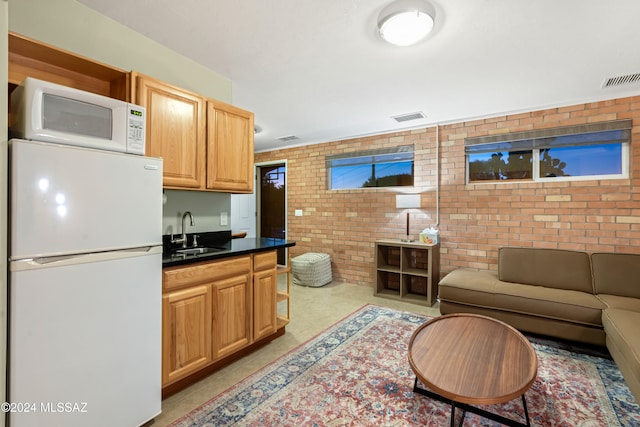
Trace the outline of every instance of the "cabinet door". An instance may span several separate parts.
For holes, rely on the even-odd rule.
[[[213,307],[212,311],[213,323],[213,358],[218,359],[230,354],[249,344],[251,340],[250,321],[250,314],[251,300],[249,274],[245,274],[213,282]]]
[[[213,100],[207,100],[207,188],[215,190],[242,193],[253,193],[254,139],[254,117],[253,113]]]
[[[186,376],[205,366],[211,361],[212,350],[211,333],[211,286],[198,286],[185,290],[164,294],[162,302],[163,317],[162,362],[162,380],[163,386]]]
[[[277,282],[277,271],[275,267],[274,268],[254,273],[253,286],[253,304],[254,308],[253,317],[254,341],[272,334],[276,332],[277,326],[276,314],[277,310],[276,304]]]
[[[205,182],[205,141],[206,133],[205,110],[205,99],[198,95],[170,85],[144,75],[134,73],[134,103],[145,106],[147,115],[146,140],[145,155],[163,158],[163,186],[168,187],[189,188],[193,189],[204,188]]]

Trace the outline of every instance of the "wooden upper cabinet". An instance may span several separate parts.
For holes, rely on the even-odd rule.
[[[246,193],[253,193],[254,137],[254,117],[252,113],[180,88],[134,71],[128,72],[14,33],[8,33],[8,94],[28,76],[127,101],[144,106],[147,112],[146,145],[145,155],[163,158],[163,187],[168,188]],[[13,121],[9,111],[9,125]]]
[[[205,98],[199,95],[173,86],[153,78],[134,72],[132,76],[133,85],[133,102],[146,108],[147,117],[146,140],[146,156],[163,157],[163,187],[170,188],[205,189],[205,140],[206,134],[205,111]]]
[[[207,189],[240,193],[253,193],[254,138],[254,114],[236,107],[218,101],[207,99]]]

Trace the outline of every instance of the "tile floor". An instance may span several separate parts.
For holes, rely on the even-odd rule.
[[[333,282],[323,287],[311,288],[291,285],[291,322],[287,325],[285,335],[280,337],[256,351],[163,401],[162,406],[162,414],[155,419],[154,427],[164,427],[177,419],[243,379],[257,370],[306,341],[367,303],[433,316],[439,315],[437,302],[433,308],[373,296],[373,288],[343,283]]]

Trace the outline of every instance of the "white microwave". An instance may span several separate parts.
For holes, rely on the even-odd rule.
[[[12,122],[10,130],[12,137],[39,141],[81,146],[99,149],[145,155],[145,135],[146,112],[144,107],[96,94],[33,78],[27,77],[11,94],[11,106]]]

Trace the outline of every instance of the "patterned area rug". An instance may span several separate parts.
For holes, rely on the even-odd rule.
[[[367,305],[312,339],[175,422],[170,427],[204,427],[234,425],[253,426],[449,426],[450,406],[413,392],[414,376],[407,359],[408,342],[413,331],[427,319],[422,316],[371,305]],[[587,354],[573,351],[551,341],[531,338],[539,360],[538,376],[531,389],[525,394],[532,426],[598,427],[603,426],[640,426],[640,410],[613,361],[596,353]],[[522,400],[517,399],[509,403],[482,407],[507,417],[523,422]],[[464,426],[500,426],[494,422],[467,412]]]

